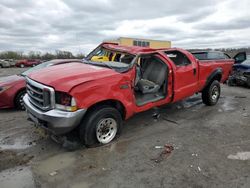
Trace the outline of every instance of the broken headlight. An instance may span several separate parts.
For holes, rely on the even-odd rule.
[[[60,110],[67,111],[68,111],[72,112],[77,110],[77,107],[75,99],[70,95],[64,92],[56,92],[55,95],[56,108]]]

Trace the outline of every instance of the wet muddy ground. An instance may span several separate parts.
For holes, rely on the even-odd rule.
[[[221,98],[216,106],[208,107],[202,104],[199,94],[186,100],[160,108],[160,115],[159,119],[152,118],[153,111],[148,111],[137,115],[125,122],[122,135],[109,145],[88,149],[83,146],[71,149],[74,143],[58,144],[26,120],[26,113],[12,109],[0,111],[0,187],[58,187],[62,188],[73,187],[160,187],[250,187],[250,90],[238,87],[230,87],[223,85]],[[17,69],[0,69],[1,76],[23,70]]]

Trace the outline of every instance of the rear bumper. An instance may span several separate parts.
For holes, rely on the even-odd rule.
[[[55,109],[50,110],[45,112],[41,111],[36,108],[29,102],[28,95],[26,94],[23,99],[24,101],[25,107],[29,117],[35,124],[43,128],[56,135],[61,135],[69,132],[75,128],[80,124],[81,120],[86,112],[86,110],[85,109],[81,109],[74,112],[67,112]]]

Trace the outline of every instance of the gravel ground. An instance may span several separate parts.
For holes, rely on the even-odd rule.
[[[83,146],[74,148],[76,140],[72,143],[66,140],[63,145],[55,142],[49,137],[27,120],[26,113],[12,109],[0,110],[0,187],[63,187],[158,187],[250,187],[250,108],[250,90],[238,87],[228,87],[223,84],[221,98],[216,106],[208,107],[202,104],[199,94],[186,100],[160,108],[160,119],[152,118],[153,110],[138,114],[124,124],[123,133],[117,140],[105,146],[87,149]],[[0,76],[21,73],[24,69],[10,68],[12,69],[0,69]]]

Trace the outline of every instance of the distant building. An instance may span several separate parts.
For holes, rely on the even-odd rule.
[[[131,38],[125,37],[121,37],[117,39],[105,40],[105,42],[112,42],[116,43],[120,45],[129,46],[139,46],[143,47],[158,48],[170,48],[171,46],[171,41],[165,41],[157,40],[145,39]]]

